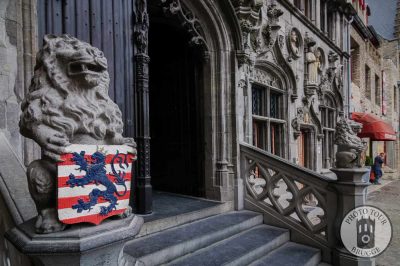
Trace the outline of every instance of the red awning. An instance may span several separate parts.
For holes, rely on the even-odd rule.
[[[370,138],[371,140],[382,141],[396,141],[396,133],[391,125],[390,125],[379,118],[371,114],[363,113],[353,112],[351,118],[355,121],[361,123],[363,126],[362,131],[358,135],[359,137],[364,138]]]

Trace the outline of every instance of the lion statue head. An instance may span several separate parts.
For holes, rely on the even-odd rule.
[[[337,122],[336,126],[335,135],[335,144],[339,146],[336,155],[336,166],[340,168],[345,168],[362,167],[364,163],[365,156],[366,145],[356,134],[352,128],[350,124],[355,122],[350,121],[343,117]]]
[[[22,112],[20,124],[22,134],[34,139],[29,132],[35,127],[44,125],[64,135],[69,139],[73,139],[75,134],[88,135],[97,140],[101,140],[108,136],[122,133],[123,125],[119,108],[108,96],[109,78],[107,70],[107,61],[102,52],[89,44],[68,35],[57,36],[51,35],[45,35],[43,48],[38,53],[34,73],[28,93],[21,106]]]

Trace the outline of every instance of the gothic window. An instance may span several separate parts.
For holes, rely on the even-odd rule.
[[[378,75],[375,75],[375,103],[376,105],[381,106],[381,88],[380,79]]]
[[[315,7],[316,7],[315,0],[294,0],[294,4],[296,8],[300,10],[305,16],[313,22],[315,22],[315,10],[316,12]]]
[[[356,85],[359,87],[360,87],[360,70],[362,66],[360,64],[360,47],[358,43],[352,38],[351,39],[351,81]]]
[[[327,18],[327,30],[328,36],[331,40],[335,42],[335,30],[336,32],[335,23],[336,13],[332,11],[328,11]]]
[[[294,0],[294,3],[295,7],[299,9],[300,11],[302,8],[302,3],[301,2],[303,1],[299,0]]]
[[[371,71],[367,64],[366,66],[365,64],[365,94],[367,99],[371,100]]]
[[[253,145],[279,156],[284,157],[285,155],[285,149],[284,140],[286,123],[283,110],[284,104],[284,92],[279,88],[271,86],[264,86],[253,84],[252,89],[252,105],[253,127]]]
[[[314,15],[315,9],[315,4],[314,0],[305,0],[305,10],[304,14],[312,21],[315,22],[315,13]]]
[[[325,95],[323,104],[320,109],[321,109],[321,119],[324,137],[322,143],[322,150],[323,168],[328,169],[334,165],[334,135],[336,124],[336,111],[335,113],[336,108],[335,104],[332,98],[326,95]]]

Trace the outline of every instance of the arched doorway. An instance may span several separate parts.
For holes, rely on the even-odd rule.
[[[150,16],[149,39],[149,55],[151,59],[149,66],[149,104],[151,151],[151,165],[152,187],[157,190],[202,197],[205,197],[204,164],[204,136],[203,115],[204,111],[203,104],[203,75],[202,48],[189,45],[191,37],[176,19],[165,17],[159,5],[150,5],[149,12]]]

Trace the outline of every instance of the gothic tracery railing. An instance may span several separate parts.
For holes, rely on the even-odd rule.
[[[293,234],[298,234],[296,238],[308,243],[312,242],[316,246],[329,253],[335,242],[334,229],[334,222],[336,214],[337,195],[334,189],[329,184],[337,180],[316,173],[310,170],[300,167],[285,160],[253,146],[242,143],[240,148],[241,152],[241,177],[243,178],[245,189],[245,207],[257,211],[262,211],[266,218],[265,222],[291,229]]]

